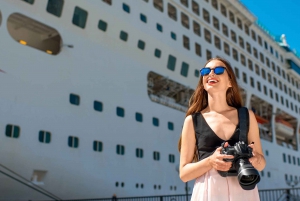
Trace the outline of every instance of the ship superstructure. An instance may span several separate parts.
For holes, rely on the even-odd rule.
[[[26,184],[36,188],[34,184],[63,199],[110,197],[114,194],[120,197],[131,196],[183,194],[186,186],[178,177],[179,155],[177,145],[189,100],[199,80],[199,70],[209,58],[220,56],[230,61],[235,71],[243,97],[244,105],[255,112],[259,126],[267,166],[261,173],[259,189],[282,188],[299,185],[300,175],[299,131],[300,101],[300,59],[290,50],[283,36],[280,44],[256,23],[256,18],[239,1],[233,0],[84,0],[0,0],[0,59],[1,63],[0,70],[0,126],[1,130],[0,139],[1,172],[0,177],[0,199],[46,199],[45,195],[13,179],[22,177]],[[190,194],[193,182],[188,182]]]

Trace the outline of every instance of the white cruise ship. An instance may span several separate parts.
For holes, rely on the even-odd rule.
[[[244,105],[255,112],[261,132],[261,138],[267,166],[261,173],[260,190],[299,187],[300,173],[299,129],[300,125],[300,59],[289,47],[284,35],[278,40],[258,25],[256,17],[238,0],[0,0],[0,131],[0,200],[57,199],[77,199],[111,197],[114,193],[119,197],[185,194],[185,185],[178,176],[179,155],[177,145],[189,100],[199,80],[199,70],[209,58],[220,56],[230,61],[235,71],[243,95]],[[188,193],[192,193],[193,181],[188,183]]]

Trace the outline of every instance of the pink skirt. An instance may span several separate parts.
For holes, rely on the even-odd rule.
[[[224,177],[220,176],[218,172],[213,168],[203,175],[196,179],[193,190],[191,201],[258,201],[260,200],[258,191],[257,186],[252,190],[245,190],[241,188],[237,178],[232,176],[228,177]]]

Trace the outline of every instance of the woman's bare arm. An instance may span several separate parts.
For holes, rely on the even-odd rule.
[[[249,125],[248,142],[250,143],[254,142],[254,144],[250,144],[249,146],[253,149],[253,157],[248,160],[251,162],[251,163],[257,170],[262,171],[264,168],[266,164],[266,163],[262,149],[259,133],[259,130],[258,125],[254,114],[250,109],[249,111],[249,121],[250,121]]]

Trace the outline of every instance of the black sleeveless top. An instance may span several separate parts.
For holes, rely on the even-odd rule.
[[[196,144],[198,152],[198,157],[199,161],[211,155],[216,149],[216,148],[220,147],[224,140],[218,137],[210,127],[200,112],[192,114],[193,123],[196,137]],[[240,129],[240,119],[239,122],[232,136],[227,142],[232,146],[237,142],[239,141]]]

